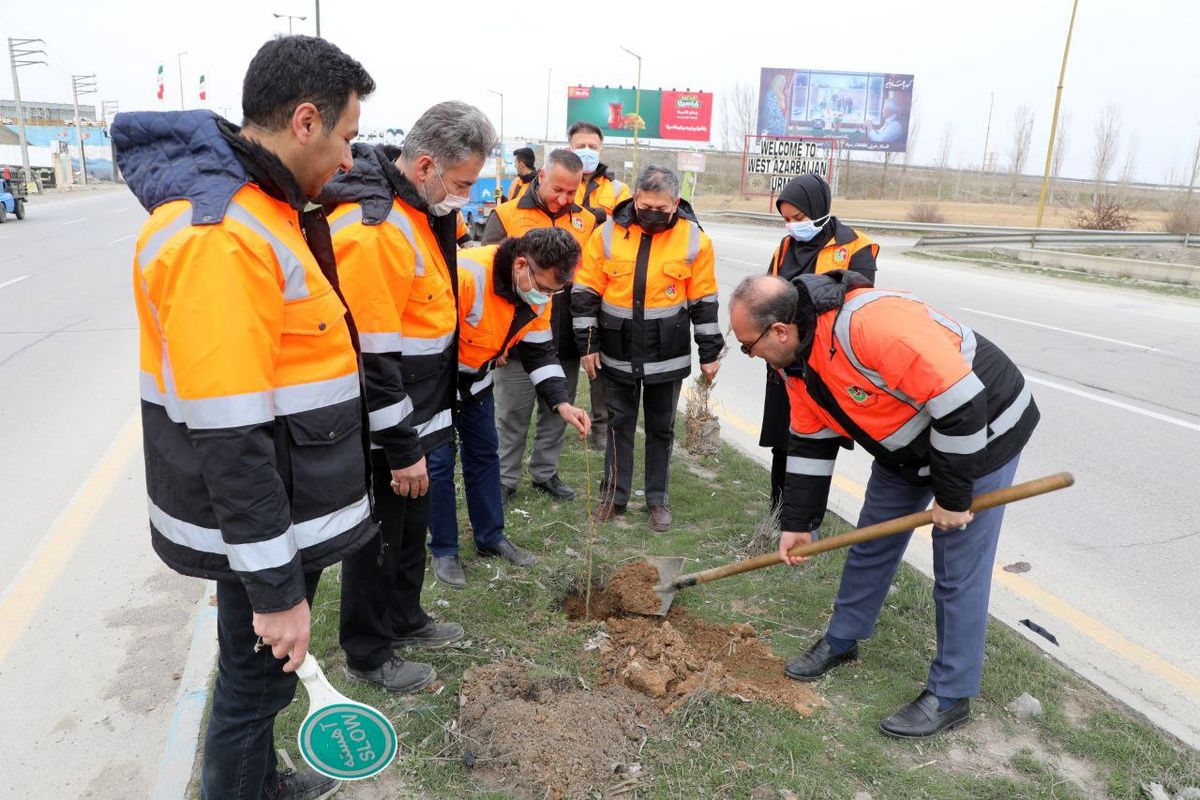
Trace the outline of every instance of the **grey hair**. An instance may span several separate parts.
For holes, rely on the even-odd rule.
[[[446,101],[432,106],[413,124],[403,142],[402,156],[406,162],[412,162],[424,154],[430,156],[443,167],[452,167],[474,156],[486,158],[491,154],[497,141],[497,136],[494,128],[484,113],[475,107],[458,101]]]
[[[545,163],[547,169],[552,165],[556,164],[560,166],[570,173],[578,173],[583,171],[583,164],[581,158],[569,150],[560,148],[551,151],[547,157]]]
[[[636,190],[654,193],[667,194],[674,198],[680,198],[680,180],[678,174],[673,170],[665,166],[650,164],[643,168],[637,178]]]
[[[770,275],[758,275],[745,277],[738,285],[731,297],[730,305],[745,303],[746,312],[750,320],[759,331],[764,331],[775,323],[789,324],[796,321],[798,306],[798,293],[790,282],[778,276]]]

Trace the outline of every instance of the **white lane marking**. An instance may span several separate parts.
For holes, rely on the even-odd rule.
[[[80,218],[60,223],[64,226],[75,224],[81,222],[86,221],[87,218]]]
[[[108,246],[131,239],[136,237],[139,234],[133,233],[119,238],[106,243],[106,246]]]
[[[763,265],[758,262],[753,262],[731,258],[726,256],[718,256],[718,260],[727,261],[733,263],[751,266],[760,267]]]
[[[1135,413],[1193,431],[1200,432],[1200,425],[1129,404],[1046,380],[1025,375],[1026,381],[1062,391]]]
[[[124,213],[132,209],[132,207],[127,207],[123,208],[119,208],[111,211],[108,213],[113,214]]]
[[[959,307],[964,311],[1013,322],[1042,328],[1073,335],[1127,346],[1142,350],[1159,352],[1159,348],[1118,339],[1106,337],[1070,329],[994,313],[966,307]]]
[[[32,276],[29,275],[23,275],[0,284],[0,289],[4,288],[11,285],[18,283]]]

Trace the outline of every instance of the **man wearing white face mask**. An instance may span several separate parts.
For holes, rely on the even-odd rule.
[[[792,179],[779,194],[776,207],[784,222],[787,233],[773,254],[768,272],[791,281],[801,274],[821,273],[837,269],[848,269],[859,273],[874,283],[879,246],[870,239],[838,221],[831,213],[831,191],[827,182],[818,175],[804,175]],[[785,385],[775,370],[768,369],[760,445],[772,448],[772,503],[778,505],[783,495],[787,461],[789,404]]]
[[[457,215],[497,138],[491,124],[479,109],[459,102],[443,102],[428,109],[412,126],[402,148],[355,144],[353,169],[330,182],[320,198],[328,210],[340,284],[359,334],[369,420],[375,513],[381,525],[381,538],[345,560],[343,568],[340,637],[351,676],[399,692],[415,691],[435,679],[431,665],[407,661],[392,653],[394,647],[437,648],[463,637],[461,624],[433,622],[419,605],[425,569],[425,537],[431,513],[429,456],[455,442],[452,412],[455,400],[458,318],[456,305],[457,259]]]
[[[576,196],[576,203],[582,207],[603,210],[606,216],[611,214],[618,204],[632,196],[628,186],[610,176],[608,167],[600,161],[603,142],[603,133],[599,127],[589,122],[581,121],[572,125],[568,132],[569,147],[583,162],[583,178]]]

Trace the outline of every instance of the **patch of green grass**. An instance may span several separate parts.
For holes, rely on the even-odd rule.
[[[791,710],[717,695],[698,696],[675,712],[647,742],[641,756],[645,777],[633,798],[747,797],[755,788],[788,789],[801,798],[848,798],[863,790],[875,798],[1024,798],[1141,797],[1139,783],[1154,780],[1171,786],[1200,785],[1200,759],[1056,664],[1001,623],[989,627],[982,697],[972,701],[977,723],[929,742],[897,742],[878,733],[878,721],[915,697],[922,688],[935,646],[934,613],[929,580],[903,564],[872,639],[862,644],[860,661],[838,669],[813,685],[830,703],[806,719]],[[375,705],[395,721],[404,749],[390,776],[400,796],[471,798],[502,797],[462,763],[463,743],[453,725],[463,672],[468,666],[512,656],[540,671],[595,685],[595,662],[582,648],[594,626],[570,627],[558,605],[585,573],[587,552],[583,447],[571,437],[564,451],[559,474],[581,492],[576,502],[556,503],[524,486],[507,514],[509,537],[538,554],[540,564],[529,571],[474,557],[462,501],[463,559],[469,583],[467,590],[450,590],[427,578],[422,602],[430,613],[465,624],[469,646],[406,656],[433,662],[445,687],[440,693],[401,698],[346,680],[337,636],[339,571],[326,571],[314,607],[312,647],[335,686],[353,698]],[[641,499],[635,497],[624,520],[599,526],[592,547],[595,575],[605,577],[625,562],[649,555],[684,555],[688,572],[741,558],[758,521],[768,513],[768,472],[728,446],[718,456],[694,459],[682,452],[680,434],[671,473],[672,531],[651,533]],[[680,591],[675,602],[704,618],[720,623],[749,622],[783,658],[802,652],[826,627],[845,554],[833,551],[796,568],[775,567]],[[1005,750],[994,739],[1009,736],[1033,737],[1045,753],[1064,753],[1089,764],[1095,778],[1086,786],[1071,782],[1038,756],[1010,745],[1011,759],[987,754]],[[277,741],[298,762],[294,736],[308,704],[302,692],[277,722]],[[1003,707],[1023,691],[1041,699],[1046,714],[1032,724],[1015,721]],[[594,488],[604,467],[601,453],[590,451],[588,470]],[[830,514],[824,533],[842,532],[849,526]],[[952,749],[973,754],[966,767],[952,757]],[[643,483],[639,439],[634,488]],[[353,784],[340,797],[362,796]]]

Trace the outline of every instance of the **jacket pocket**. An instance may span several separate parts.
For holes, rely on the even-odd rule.
[[[602,312],[599,316],[600,346],[601,352],[612,358],[625,361],[630,360],[631,342],[631,321],[610,316]]]
[[[329,514],[361,499],[366,494],[365,471],[360,400],[356,398],[328,406],[283,417],[288,436],[288,460],[290,464],[290,490],[293,521],[306,521]]]

